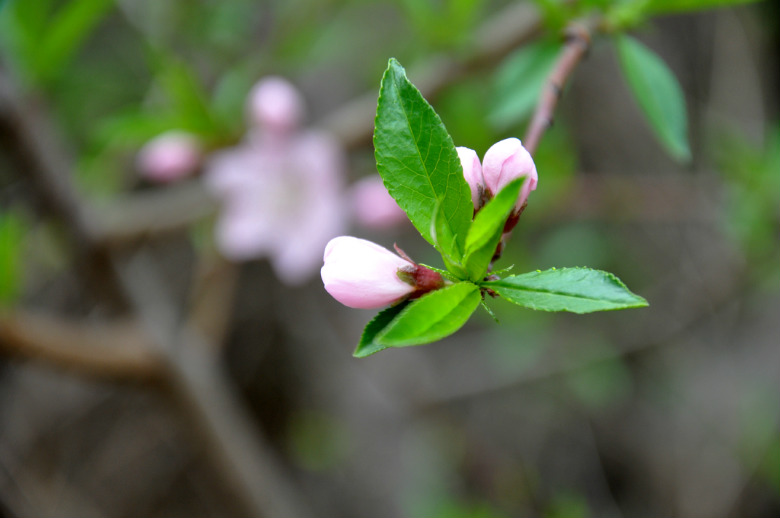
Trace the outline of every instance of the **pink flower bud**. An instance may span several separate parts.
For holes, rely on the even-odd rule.
[[[160,135],[146,143],[137,156],[137,164],[140,174],[151,181],[167,183],[181,179],[193,173],[198,167],[201,157],[201,153],[197,139],[188,133],[172,131]]]
[[[406,213],[402,210],[388,192],[380,176],[375,175],[361,179],[352,187],[352,196],[353,214],[358,223],[367,228],[376,229],[389,228],[407,221]]]
[[[399,271],[408,272],[414,269],[415,265],[373,242],[349,236],[342,236],[332,239],[326,246],[324,256],[324,265],[321,270],[321,274],[325,289],[338,301],[349,307],[366,309],[387,306],[402,299],[415,291],[415,286],[404,281],[398,276]]]
[[[268,77],[258,82],[249,93],[249,115],[252,123],[272,133],[289,133],[299,125],[304,114],[304,103],[297,89],[286,80],[280,77]]]
[[[456,147],[462,165],[464,176],[471,189],[472,201],[475,209],[480,209],[482,194],[485,188],[484,183],[482,167],[475,151],[469,148],[463,147]]]
[[[520,140],[516,138],[509,138],[498,142],[489,148],[484,157],[482,171],[487,190],[493,196],[514,179],[522,177],[528,178],[521,191],[516,207],[518,209],[524,205],[531,191],[536,189],[538,177],[535,165],[532,158],[528,152],[522,145]]]

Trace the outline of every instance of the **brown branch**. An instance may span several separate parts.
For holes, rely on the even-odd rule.
[[[193,285],[188,314],[188,327],[198,330],[212,346],[221,349],[225,341],[225,336],[229,328],[230,320],[233,310],[235,293],[238,282],[239,266],[226,260],[217,254],[212,254],[202,258]]]
[[[585,22],[572,22],[565,31],[566,43],[541,93],[534,115],[523,139],[524,146],[533,156],[545,131],[552,126],[554,113],[567,81],[571,74],[590,48],[591,40],[591,35],[596,25],[596,19],[591,19]],[[526,205],[508,219],[502,236],[497,246],[488,271],[492,270],[492,265],[500,258],[513,229]]]
[[[166,379],[193,429],[199,432],[227,490],[233,494],[247,515],[289,517],[314,515],[305,511],[305,505],[293,482],[287,478],[273,448],[267,444],[261,431],[255,427],[213,353],[214,348],[205,344],[203,336],[186,325],[179,328],[174,305],[162,292],[164,282],[156,276],[156,265],[148,261],[139,269],[121,262],[104,243],[95,214],[72,184],[72,161],[63,153],[56,133],[43,111],[29,109],[29,101],[18,94],[0,67],[0,128],[21,152],[15,155],[20,176],[30,176],[34,193],[50,212],[61,220],[84,264],[95,266],[103,276],[104,284],[115,288],[117,298],[128,305],[139,316],[154,352],[164,359]]]
[[[591,38],[595,22],[586,22],[572,23],[566,30],[566,43],[550,75],[542,92],[534,115],[523,140],[525,148],[533,155],[544,132],[552,125],[554,113],[567,81],[571,74],[590,48]]]
[[[149,238],[158,237],[185,229],[193,222],[213,214],[217,207],[216,201],[210,196],[200,181],[190,181],[161,189],[157,189],[112,200],[109,207],[97,207],[94,211],[95,220],[100,222],[94,232],[94,240],[102,247],[114,247],[131,244]]]
[[[86,377],[115,382],[123,382],[160,384],[165,377],[165,367],[159,355],[154,352],[141,329],[132,324],[98,325],[81,324],[54,317],[16,311],[0,313],[0,352],[63,369]]]
[[[163,287],[165,283],[155,275],[158,269],[150,255],[141,249],[122,263],[118,271],[130,299],[145,328],[170,366],[174,393],[197,424],[197,430],[223,474],[227,487],[233,490],[240,503],[250,514],[286,518],[314,515],[307,510],[305,501],[285,475],[285,471],[273,449],[255,427],[235,396],[232,386],[223,373],[214,353],[215,349],[198,330],[186,325],[179,328],[173,305]]]
[[[53,123],[45,114],[42,101],[23,94],[16,89],[0,61],[0,142],[6,141],[10,157],[17,166],[19,177],[29,182],[42,208],[61,224],[71,239],[75,255],[74,263],[91,288],[116,307],[122,307],[125,302],[112,271],[108,251],[96,242],[97,221],[90,212],[90,208],[80,196],[72,182],[72,160],[57,138]]]

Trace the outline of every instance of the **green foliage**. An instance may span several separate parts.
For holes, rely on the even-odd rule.
[[[647,0],[646,5],[646,12],[653,15],[667,13],[678,13],[739,5],[757,2],[759,0]]]
[[[570,491],[562,491],[554,495],[550,504],[543,514],[544,518],[584,518],[592,515],[586,498],[578,493]]]
[[[463,256],[463,247],[459,242],[456,235],[453,234],[445,213],[443,209],[443,204],[437,200],[434,207],[434,218],[431,227],[431,235],[436,247],[440,252],[443,260],[447,269],[460,279],[464,279],[467,275],[461,264]]]
[[[631,293],[619,279],[610,273],[586,268],[564,268],[540,271],[507,277],[501,280],[485,282],[483,286],[490,288],[503,298],[516,304],[533,309],[548,311],[568,311],[581,314],[596,311],[632,308],[646,306],[647,302],[643,298]]]
[[[621,281],[609,273],[583,268],[540,271],[500,278],[504,271],[489,274],[507,222],[510,218],[525,179],[515,179],[475,214],[470,193],[452,140],[437,114],[407,78],[404,70],[395,59],[391,59],[382,79],[375,123],[374,142],[377,167],[389,192],[426,240],[440,252],[447,270],[435,269],[450,283],[446,287],[430,292],[415,300],[386,309],[378,314],[366,327],[354,355],[363,358],[386,348],[425,344],[445,337],[455,332],[465,323],[480,304],[495,319],[493,312],[484,302],[484,294],[497,295],[521,306],[548,311],[569,311],[577,313],[646,306],[646,300],[631,293]]]
[[[721,168],[728,182],[729,188],[726,205],[726,227],[734,238],[741,244],[751,260],[765,260],[778,252],[777,229],[780,222],[780,172],[780,127],[776,127],[768,136],[763,148],[757,148],[737,138],[725,139],[719,147],[721,151]]]
[[[113,6],[113,0],[73,0],[64,4],[55,11],[53,3],[49,0],[38,2],[18,0],[10,3],[5,16],[10,17],[0,25],[9,41],[5,43],[11,47],[15,56],[21,60],[20,66],[35,84],[47,85],[65,69],[73,56]]]
[[[518,198],[524,179],[520,178],[515,180],[504,187],[501,192],[478,212],[468,233],[466,241],[466,251],[464,259],[464,264],[471,281],[480,281],[485,275],[500,239],[506,222]]]
[[[207,95],[195,73],[188,64],[168,53],[158,51],[153,54],[157,72],[156,76],[157,80],[169,99],[173,118],[177,121],[177,128],[208,137],[214,138],[225,133],[224,129],[219,124],[212,115]]]
[[[433,0],[399,0],[403,6],[409,19],[423,41],[434,47],[448,47],[463,42],[464,36],[468,35],[480,9],[485,2],[481,0],[451,0],[444,2]]]
[[[20,293],[22,274],[21,247],[24,230],[22,220],[10,213],[0,213],[0,306],[12,303]]]
[[[690,151],[688,141],[688,126],[684,95],[681,88],[673,74],[658,56],[637,40],[629,36],[619,36],[615,40],[623,73],[637,101],[655,134],[671,156],[679,161],[690,161]]]
[[[481,299],[479,288],[472,283],[462,282],[431,292],[412,302],[400,312],[398,316],[376,336],[375,341],[382,345],[397,347],[416,345],[432,342],[450,335],[462,327],[477,307]]]
[[[498,129],[504,129],[529,117],[533,110],[548,76],[553,67],[561,47],[561,42],[541,41],[527,45],[510,54],[502,63],[495,75],[493,103],[488,118],[489,122]]]
[[[473,210],[469,188],[463,176],[461,164],[451,138],[439,117],[416,88],[408,80],[404,69],[395,59],[391,59],[382,80],[378,102],[374,136],[375,156],[378,169],[390,194],[407,214],[422,236],[444,254],[451,255],[452,250],[440,250],[431,232],[439,204],[444,221],[440,223],[447,228],[447,235],[452,235],[459,248],[463,249]]]
[[[365,327],[359,343],[353,355],[358,358],[365,357],[380,351],[390,346],[379,343],[376,338],[410,302],[405,301],[401,303],[385,309],[376,315]]]

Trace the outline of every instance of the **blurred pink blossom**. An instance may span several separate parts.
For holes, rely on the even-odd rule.
[[[250,91],[248,101],[248,111],[251,124],[261,128],[269,134],[286,134],[297,129],[303,118],[304,112],[304,103],[297,89],[286,80],[280,77],[271,76],[260,80]]]
[[[157,136],[145,144],[138,154],[137,159],[137,166],[141,175],[154,182],[166,183],[179,180],[195,172],[201,160],[201,151],[198,140],[191,134],[179,131],[170,131]]]
[[[349,236],[339,236],[327,243],[324,254],[324,264],[321,269],[321,275],[325,288],[331,296],[346,306],[366,309],[383,307],[401,300],[416,290],[414,284],[406,282],[399,277],[399,271],[412,271],[416,265],[373,242]]]
[[[408,221],[406,214],[387,191],[380,176],[374,175],[362,179],[355,183],[351,190],[352,212],[356,222],[367,228],[374,229],[380,229],[389,228]]]
[[[302,107],[296,90],[284,80],[274,78],[261,81],[250,94],[249,108],[252,122],[263,125],[251,129],[247,138],[237,146],[214,154],[206,164],[205,179],[207,185],[223,204],[216,227],[216,244],[227,258],[238,261],[265,257],[269,258],[278,277],[287,284],[299,284],[307,280],[319,267],[322,249],[329,240],[343,231],[346,224],[343,196],[344,157],[340,146],[327,135],[313,131],[299,132],[296,125],[302,114]]]

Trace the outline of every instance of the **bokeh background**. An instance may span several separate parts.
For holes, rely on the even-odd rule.
[[[449,517],[780,516],[780,127],[778,123],[778,6],[776,1],[655,17],[632,31],[669,64],[685,91],[693,159],[684,165],[669,158],[652,133],[619,71],[616,52],[608,37],[598,36],[562,97],[556,120],[535,155],[540,181],[501,261],[519,272],[556,266],[586,266],[612,271],[650,303],[649,308],[582,316],[536,312],[493,301],[499,324],[480,310],[460,332],[434,345],[384,351],[361,361],[350,356],[372,312],[345,308],[326,295],[316,270],[293,285],[280,282],[269,260],[227,261],[213,242],[219,206],[198,175],[166,186],[140,176],[136,156],[145,143],[166,130],[185,130],[199,137],[206,155],[238,144],[247,130],[246,97],[254,82],[271,74],[286,77],[299,89],[308,109],[304,126],[326,132],[339,142],[347,158],[343,173],[345,206],[350,184],[376,173],[370,139],[379,80],[389,57],[398,57],[439,113],[455,141],[482,154],[494,141],[523,133],[533,101],[523,83],[545,75],[523,61],[528,44],[561,45],[558,2],[367,0],[206,1],[162,0],[6,0],[0,10],[0,516],[445,516]],[[348,232],[389,246],[396,242],[421,263],[439,265],[439,259],[408,223],[376,231],[351,222]]]

